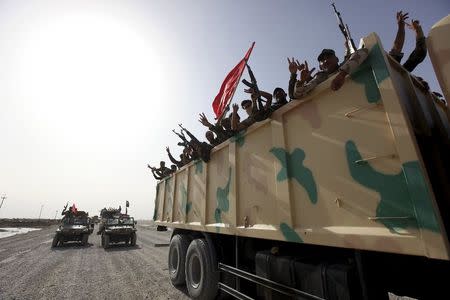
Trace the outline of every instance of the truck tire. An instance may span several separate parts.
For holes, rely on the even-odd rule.
[[[177,234],[172,237],[169,248],[168,261],[168,266],[170,278],[173,285],[176,286],[183,285],[185,282],[185,265],[187,250],[191,241],[187,235]]]
[[[105,249],[109,248],[110,240],[110,239],[109,235],[104,235],[103,244],[104,249]]]
[[[203,300],[214,299],[218,290],[218,276],[216,255],[212,246],[208,245],[205,239],[195,239],[190,244],[187,251],[185,269],[186,283],[189,294],[192,299],[201,299]]]
[[[136,246],[136,244],[137,236],[135,232],[133,232],[131,236],[131,246]]]
[[[84,234],[82,238],[82,245],[87,245],[88,243],[89,234]]]
[[[59,236],[57,235],[55,235],[52,242],[52,248],[57,247],[59,242]]]

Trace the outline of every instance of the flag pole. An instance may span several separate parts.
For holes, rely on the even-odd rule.
[[[248,59],[247,60],[244,56],[243,60],[245,61],[245,65],[241,72],[239,76],[238,83],[235,87],[230,98],[230,100],[227,106],[225,106],[228,107],[228,110],[234,97],[235,92],[241,80],[242,75],[245,69],[246,64],[247,66]],[[227,110],[226,108],[222,113],[217,119],[219,122],[223,117],[223,116]],[[250,48],[252,49],[248,58],[249,58],[253,49],[255,42],[253,42]]]

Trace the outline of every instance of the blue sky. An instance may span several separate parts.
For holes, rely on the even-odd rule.
[[[103,206],[116,206],[130,200],[132,212],[139,218],[150,218],[152,214],[155,183],[146,166],[148,162],[155,165],[162,159],[166,160],[165,146],[170,146],[175,155],[180,150],[171,131],[180,121],[201,138],[205,131],[198,122],[198,114],[203,111],[212,120],[211,103],[227,73],[242,58],[252,41],[256,42],[250,62],[261,89],[271,91],[278,86],[286,89],[289,77],[286,57],[309,61],[310,66],[317,66],[316,57],[322,48],[334,48],[341,59],[344,53],[343,40],[329,1],[270,1],[266,0],[238,1],[2,1],[0,5],[0,147],[0,194],[6,193],[8,198],[0,212],[0,217],[36,217],[42,204],[44,217],[52,217],[68,200],[95,215]],[[450,13],[450,2],[443,0],[425,2],[413,0],[381,1],[348,1],[335,1],[357,44],[360,38],[372,32],[379,34],[385,49],[389,50],[396,34],[396,11],[403,10],[421,21],[425,33],[439,20]],[[439,89],[428,57],[414,72],[428,80],[433,90]],[[406,57],[414,48],[414,32],[407,30],[404,51]],[[239,86],[234,101],[244,100],[243,86]]]

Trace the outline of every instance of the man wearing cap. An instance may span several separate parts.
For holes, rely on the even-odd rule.
[[[368,49],[362,48],[354,52],[343,64],[339,65],[339,60],[336,56],[334,50],[330,49],[323,49],[318,57],[319,65],[321,71],[317,72],[315,76],[310,76],[315,69],[309,70],[307,62],[301,64],[293,59],[291,62],[288,58],[289,65],[289,69],[291,73],[290,86],[295,82],[294,88],[292,90],[292,98],[297,99],[302,98],[315,88],[319,84],[326,80],[328,77],[337,73],[337,76],[333,80],[331,84],[331,89],[335,91],[341,88],[345,81],[345,77],[356,70],[368,56]],[[298,69],[300,72],[300,80],[296,81],[296,75]]]

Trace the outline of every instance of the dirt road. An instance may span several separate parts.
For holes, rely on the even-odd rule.
[[[153,227],[139,225],[137,247],[114,246],[110,249],[106,250],[100,247],[100,238],[96,235],[97,227],[89,239],[89,246],[85,247],[73,244],[69,244],[55,249],[51,249],[51,243],[56,227],[52,226],[28,233],[0,239],[0,299],[175,299],[189,299],[186,295],[172,286],[168,278],[167,263],[168,248],[167,244],[170,237],[170,232],[156,232]]]

